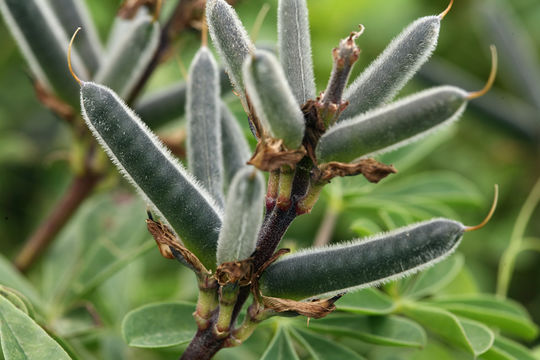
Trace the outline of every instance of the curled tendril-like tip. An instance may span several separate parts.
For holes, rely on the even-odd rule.
[[[484,220],[479,224],[478,225],[465,227],[465,232],[474,231],[480,229],[486,225],[490,220],[494,213],[497,205],[498,199],[498,186],[497,183],[494,187],[494,196],[492,205],[490,210],[488,214]]]
[[[156,22],[159,18],[160,13],[162,4],[162,0],[157,0],[156,3],[154,11],[154,16],[153,14],[152,22]]]
[[[68,67],[71,74],[78,83],[81,84],[82,82],[78,76],[74,73],[71,62],[71,51],[75,37],[81,29],[81,27],[78,27],[73,34],[68,47],[67,56]]]
[[[450,11],[453,5],[454,1],[455,0],[450,0],[450,2],[446,9],[441,13],[438,16],[441,21]]]
[[[498,63],[497,49],[496,49],[495,45],[491,45],[490,48],[492,61],[492,65],[489,77],[483,89],[474,92],[470,92],[467,97],[468,100],[475,99],[484,95],[491,89],[495,80],[497,71]]]

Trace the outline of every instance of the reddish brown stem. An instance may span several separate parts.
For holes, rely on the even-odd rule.
[[[71,217],[79,206],[88,196],[97,184],[100,177],[93,173],[86,173],[74,178],[70,186],[48,217],[39,225],[37,229],[26,242],[15,261],[15,266],[22,272],[26,271],[45,250],[57,234]]]

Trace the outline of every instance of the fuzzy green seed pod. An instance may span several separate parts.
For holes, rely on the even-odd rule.
[[[221,225],[221,211],[207,191],[194,179],[160,142],[148,128],[124,103],[110,88],[90,82],[81,82],[81,106],[84,119],[91,131],[120,171],[135,187],[141,195],[172,228],[188,249],[192,251],[208,269],[215,269],[218,232]]]
[[[111,52],[106,58],[94,79],[98,83],[102,84],[109,87],[123,98],[126,98],[142,75],[147,65],[150,61],[158,45],[160,32],[159,27],[159,23],[155,21],[149,16],[144,16],[139,19],[132,25],[131,32],[122,38],[122,41]]]
[[[459,222],[446,219],[435,219],[413,225],[367,239],[361,239],[322,248],[309,249],[284,257],[268,267],[264,272],[260,280],[260,288],[263,295],[291,299],[304,299],[319,296],[325,296],[372,286],[409,275],[441,261],[455,250],[467,228]]]
[[[316,90],[313,70],[307,6],[305,0],[280,0],[278,3],[278,38],[279,58],[290,86],[299,105],[303,104],[308,100],[316,98]]]
[[[265,183],[261,173],[252,167],[246,166],[240,170],[234,178],[230,186],[226,202],[224,219],[218,242],[217,255],[218,265],[225,262],[244,260],[250,256],[255,249],[258,231],[262,222],[263,212],[263,202],[265,190]]]
[[[459,88],[450,86],[442,86],[420,92],[380,108],[339,123],[330,128],[321,138],[316,149],[316,155],[319,163],[334,161],[341,162],[350,162],[362,157],[372,156],[398,148],[421,138],[445,125],[457,120],[464,110],[470,94]]]
[[[244,78],[247,92],[252,102],[255,112],[261,121],[264,129],[273,137],[283,140],[283,144],[289,149],[297,149],[301,144],[304,134],[305,125],[303,115],[289,86],[282,68],[278,61],[272,53],[262,50],[257,50],[253,56],[249,58],[244,65]]]
[[[210,193],[219,205],[223,208],[223,166],[222,161],[220,109],[219,86],[219,74],[216,62],[207,47],[202,47],[196,54],[189,71],[188,86],[186,106],[187,130],[187,151],[189,168],[192,173]]]
[[[341,121],[375,108],[391,100],[427,60],[436,46],[440,28],[441,16],[427,16],[417,20],[405,28],[387,47],[358,77],[344,92],[344,99],[350,103],[340,116]]]

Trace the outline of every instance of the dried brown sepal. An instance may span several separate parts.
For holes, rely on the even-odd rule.
[[[292,170],[295,168],[297,163],[306,155],[306,151],[304,147],[294,150],[284,150],[281,139],[267,138],[258,142],[254,154],[247,163],[254,166],[263,171],[271,171],[276,170],[285,165],[290,166]]]
[[[72,123],[75,118],[75,113],[73,108],[45,89],[45,87],[38,81],[34,81],[33,83],[35,94],[38,99],[44,106],[52,111],[60,117],[66,120],[67,122]]]
[[[219,284],[219,285],[224,286],[228,284],[237,283],[241,286],[245,286],[250,284],[253,274],[253,258],[249,258],[241,261],[226,262],[219,265],[216,271],[215,277]]]
[[[286,312],[291,312],[306,316],[306,317],[318,319],[324,317],[336,309],[335,302],[344,294],[340,294],[328,299],[319,299],[308,302],[304,302],[287,299],[284,299],[272,297],[261,296],[263,305],[265,309],[270,309],[279,313]]]
[[[371,158],[366,158],[354,163],[331,162],[323,164],[319,167],[320,172],[318,176],[318,181],[328,182],[335,177],[352,176],[362,174],[369,181],[373,183],[377,183],[387,176],[393,173],[397,173],[397,169],[392,165],[387,165],[379,162]]]
[[[210,273],[195,255],[181,244],[173,232],[165,225],[160,222],[157,222],[152,219],[147,219],[146,221],[148,230],[155,240],[158,246],[160,252],[165,258],[172,259],[176,258],[173,253],[173,250],[177,251],[197,274],[202,275]]]

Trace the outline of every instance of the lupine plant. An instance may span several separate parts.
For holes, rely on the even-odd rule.
[[[0,8],[34,73],[45,89],[80,111],[85,123],[120,172],[133,184],[147,205],[146,225],[163,257],[176,260],[194,272],[199,292],[196,307],[183,303],[152,305],[128,313],[122,325],[125,339],[131,346],[160,347],[189,342],[182,359],[209,359],[222,349],[241,345],[261,326],[276,319],[302,317],[314,320],[278,328],[262,358],[299,358],[291,342],[293,337],[313,358],[363,358],[356,353],[311,331],[348,336],[353,333],[367,343],[422,348],[426,336],[421,324],[466,353],[491,359],[510,359],[530,355],[516,343],[492,332],[488,325],[530,340],[538,331],[518,305],[489,298],[439,301],[436,306],[396,302],[388,295],[372,288],[409,276],[444,260],[456,250],[465,232],[482,228],[492,215],[494,205],[481,225],[469,226],[448,218],[431,219],[370,237],[292,252],[279,246],[291,222],[311,212],[323,190],[334,178],[361,175],[374,184],[397,173],[397,168],[374,159],[381,154],[403,147],[456,121],[470,101],[486,93],[494,81],[497,59],[493,48],[492,70],[484,90],[472,92],[452,86],[436,87],[393,101],[394,97],[428,59],[436,45],[442,21],[452,4],[439,15],[422,17],[406,27],[368,67],[349,84],[350,73],[361,52],[357,44],[364,30],[363,25],[342,40],[332,52],[333,68],[326,88],[318,94],[315,84],[306,0],[278,0],[278,54],[255,47],[233,8],[223,0],[207,0],[202,30],[202,43],[189,68],[188,83],[134,103],[137,87],[159,45],[159,1],[153,15],[140,8],[132,21],[118,22],[106,56],[89,25],[67,46],[67,30],[62,29],[62,13],[79,2],[0,0]],[[12,323],[32,327],[33,309],[18,292],[4,286],[0,291],[0,334],[5,358],[36,358],[41,355]],[[187,168],[177,160],[147,125],[185,114],[187,122]],[[427,271],[407,286],[412,298],[418,299],[436,292],[432,278],[454,277],[464,261],[458,255]],[[257,144],[252,153],[238,123],[219,93],[230,83],[247,116],[249,126]],[[46,350],[47,358],[64,359],[70,356],[38,326],[30,333]],[[207,44],[207,29],[228,79]],[[490,315],[477,316],[479,306],[490,309]],[[48,37],[47,52],[40,40],[44,32]],[[350,314],[330,314],[337,308]],[[192,333],[190,313],[197,327]],[[389,315],[399,313],[413,320]],[[67,54],[70,73],[64,61]],[[87,23],[82,17],[74,22]]]

